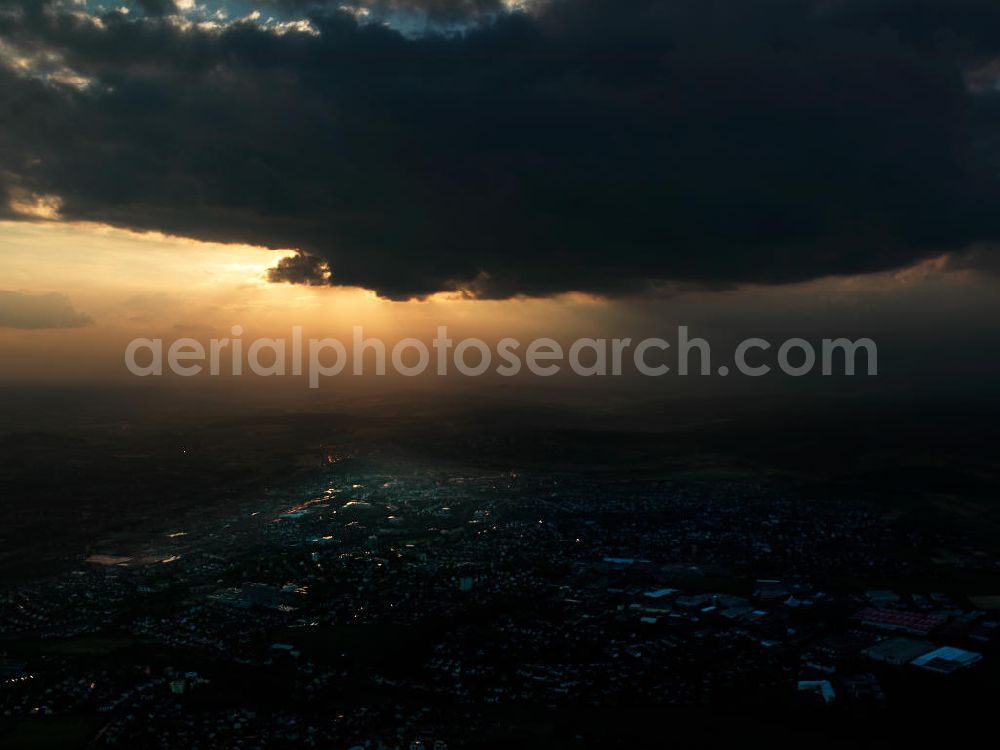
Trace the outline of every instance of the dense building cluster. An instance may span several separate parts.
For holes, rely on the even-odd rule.
[[[938,530],[894,525],[870,505],[803,497],[793,485],[742,480],[613,480],[575,476],[466,473],[401,465],[390,467],[336,466],[293,501],[276,496],[234,509],[231,519],[189,526],[141,543],[101,549],[64,572],[0,593],[0,707],[4,721],[27,723],[84,717],[81,730],[99,747],[297,747],[428,748],[528,745],[557,737],[583,743],[601,736],[593,716],[675,708],[823,710],[869,715],[938,691],[973,690],[993,677],[1000,624],[994,600],[936,588],[933,551],[949,543]],[[994,573],[998,562],[983,557],[948,563],[969,575]]]

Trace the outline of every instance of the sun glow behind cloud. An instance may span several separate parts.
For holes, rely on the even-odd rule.
[[[121,373],[121,354],[127,341],[135,337],[225,336],[234,324],[242,327],[248,336],[287,336],[292,326],[302,326],[310,335],[347,337],[356,324],[375,335],[391,338],[433,334],[437,325],[449,325],[455,332],[489,339],[509,335],[550,335],[575,330],[592,332],[596,313],[609,305],[593,296],[569,294],[550,299],[515,299],[504,301],[472,301],[455,294],[439,294],[422,301],[390,302],[360,288],[278,284],[267,281],[267,272],[277,261],[294,253],[247,245],[210,243],[153,233],[138,233],[92,224],[51,221],[0,222],[0,289],[30,294],[62,294],[94,323],[86,329],[26,331],[0,328],[0,343],[8,354],[0,370],[0,377],[40,375],[55,362],[65,362],[73,373],[100,377]]]
[[[442,324],[456,340],[472,336],[494,342],[509,336],[525,341],[546,336],[568,341],[577,338],[671,336],[677,325],[688,325],[698,335],[726,345],[745,336],[874,336],[911,331],[915,335],[949,320],[958,332],[975,332],[996,307],[996,278],[968,269],[952,255],[935,258],[895,271],[823,279],[781,286],[749,285],[718,290],[679,287],[665,296],[612,300],[575,292],[540,298],[517,297],[505,300],[471,299],[459,293],[439,293],[422,300],[388,301],[363,288],[271,283],[267,271],[294,251],[277,251],[249,245],[210,243],[153,233],[134,233],[101,225],[56,221],[0,222],[0,290],[14,293],[23,304],[57,300],[66,308],[61,319],[76,316],[87,325],[0,327],[0,379],[104,380],[129,378],[122,362],[126,343],[137,337],[165,339],[227,337],[236,324],[250,337],[287,338],[293,326],[301,326],[307,337],[332,337],[349,342],[353,326],[363,326],[366,335],[393,342],[412,336],[429,342]]]

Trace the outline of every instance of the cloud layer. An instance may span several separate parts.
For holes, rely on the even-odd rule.
[[[77,312],[65,295],[56,293],[44,294],[30,294],[14,291],[0,290],[0,327],[23,329],[72,328],[91,325],[93,321],[88,316]]]
[[[1000,56],[1000,5],[982,0],[733,0],[618,3],[607,0],[558,0],[529,4],[530,12],[504,12],[502,2],[363,2],[370,15],[337,10],[334,3],[275,3],[307,15],[235,20],[177,13],[175,4],[143,2],[147,13],[86,13],[73,3],[0,1],[0,196],[58,196],[60,216],[215,240],[300,249],[303,257],[281,263],[271,274],[275,281],[358,285],[396,299],[460,288],[480,296],[545,295],[573,290],[615,295],[642,292],[668,282],[718,286],[747,282],[776,283],[898,267],[936,254],[1000,240],[998,95],[982,78]],[[448,32],[378,22],[416,9],[452,23]]]

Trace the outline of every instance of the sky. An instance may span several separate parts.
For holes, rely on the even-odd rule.
[[[1000,5],[984,0],[640,0],[628,4],[603,0],[375,0],[369,1],[0,0],[0,348],[0,378],[122,378],[121,349],[134,336],[219,335],[237,323],[256,335],[280,335],[293,325],[336,337],[357,324],[385,337],[430,336],[438,324],[481,337],[652,335],[681,323],[726,341],[749,335],[880,336],[893,382],[986,384],[996,375],[995,329],[1000,230]]]

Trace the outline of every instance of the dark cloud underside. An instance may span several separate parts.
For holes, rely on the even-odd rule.
[[[637,292],[665,280],[721,285],[750,281],[771,283],[897,267],[932,254],[999,239],[995,93],[970,93],[963,73],[1000,56],[1000,3],[825,0],[621,2],[578,0],[535,4],[532,13],[497,13],[493,3],[430,3],[428,11],[488,17],[457,34],[406,34],[309,2],[312,34],[241,21],[216,30],[182,25],[169,18],[105,15],[99,25],[77,14],[26,3],[26,12],[0,15],[0,38],[25,59],[48,52],[46,75],[0,66],[0,189],[59,195],[63,216],[203,238],[299,248],[305,256],[279,265],[274,280],[360,285],[397,299],[460,287],[488,296],[586,291],[613,294]],[[404,12],[420,2],[366,3]]]
[[[176,12],[178,10],[174,0],[134,0],[140,9],[151,15],[155,15],[160,16]]]
[[[428,19],[445,22],[455,22],[500,14],[509,8],[502,0],[355,0],[349,3],[342,0],[264,0],[258,5],[265,8],[276,8],[290,12],[313,13],[335,10],[345,7],[363,9],[371,14],[383,17],[393,13],[414,13]]]

